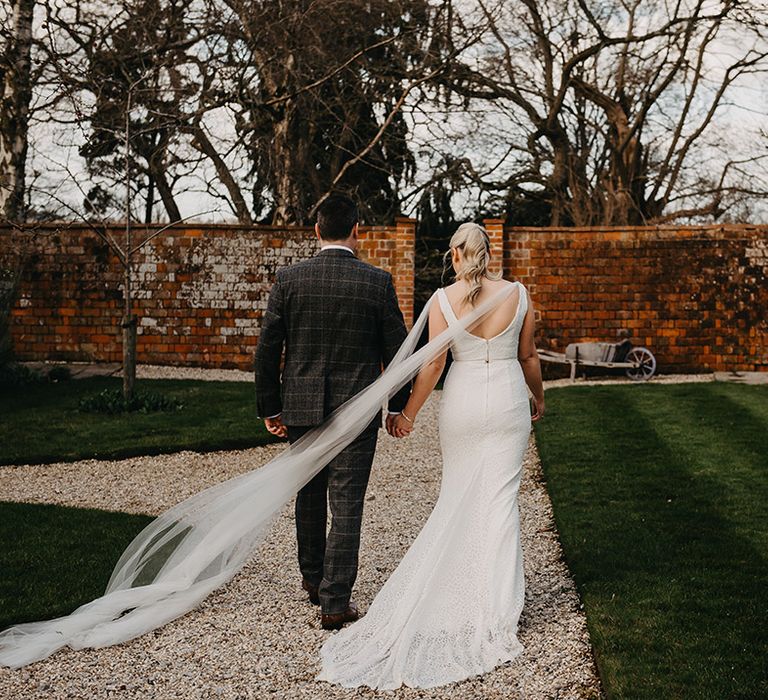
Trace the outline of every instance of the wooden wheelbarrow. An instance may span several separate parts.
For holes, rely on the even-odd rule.
[[[635,346],[628,339],[619,343],[593,342],[572,343],[567,346],[565,353],[559,353],[548,350],[538,350],[539,360],[563,364],[570,364],[570,379],[574,381],[578,365],[608,368],[624,368],[627,376],[636,381],[646,381],[654,375],[656,370],[656,360],[652,352],[645,347]]]

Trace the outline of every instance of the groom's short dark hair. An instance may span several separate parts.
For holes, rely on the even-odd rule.
[[[358,208],[355,202],[350,197],[340,194],[336,194],[328,197],[320,206],[317,211],[317,223],[320,235],[325,241],[344,240],[350,236],[353,228],[358,221]]]

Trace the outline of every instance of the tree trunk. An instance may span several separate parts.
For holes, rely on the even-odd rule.
[[[551,199],[551,218],[550,225],[554,227],[569,225],[568,216],[569,205],[571,198],[568,191],[570,158],[570,145],[567,135],[564,130],[559,124],[545,126],[543,132],[551,145],[553,156],[552,172],[547,179],[547,186]]]
[[[126,404],[134,398],[136,372],[137,317],[133,314],[132,293],[132,256],[128,251],[124,264],[124,312],[121,320],[122,334],[122,344],[123,366],[122,370],[123,386],[123,397]],[[129,252],[132,242],[130,218],[126,223],[126,238]]]
[[[209,139],[200,125],[196,125],[187,130],[193,135],[192,146],[210,159],[222,184],[226,187],[240,224],[249,225],[253,223],[251,215],[240,188],[228,167]]]
[[[123,396],[125,401],[129,402],[133,399],[135,390],[136,366],[137,317],[134,314],[130,316],[124,316],[121,323],[123,331],[122,343],[123,355]]]
[[[131,88],[128,93],[125,115],[124,145],[125,149],[125,243],[123,264],[124,268],[124,310],[121,326],[123,330],[122,335],[123,367],[123,398],[127,405],[134,398],[134,392],[136,369],[136,326],[137,320],[132,310],[132,261],[133,257],[132,212],[132,179],[130,154],[131,142],[130,117],[133,93]]]
[[[160,167],[152,165],[153,178],[158,192],[162,200],[170,222],[177,221],[181,219],[180,211],[176,202],[170,185],[167,180],[165,173]]]
[[[136,373],[137,316],[133,312],[132,273],[132,259],[131,248],[133,244],[132,237],[132,230],[129,205],[126,209],[127,218],[126,223],[126,253],[124,263],[124,287],[123,291],[124,311],[121,321],[122,333],[122,344],[123,366],[122,370],[123,386],[123,398],[126,403],[130,402],[134,396]],[[126,170],[126,183],[130,185],[130,171]],[[130,194],[130,187],[127,191],[126,202],[129,202]]]
[[[0,105],[0,214],[13,221],[24,221],[26,213],[24,199],[26,158],[28,143],[28,125],[31,96],[31,59],[32,25],[35,0],[13,0],[12,37],[8,44],[2,98]]]
[[[286,109],[279,120],[274,121],[273,139],[271,145],[271,162],[274,181],[274,191],[276,204],[273,219],[273,225],[303,225],[307,216],[305,209],[302,189],[297,179],[297,152],[302,150],[291,128],[290,110]]]
[[[154,204],[155,186],[153,174],[149,174],[147,180],[147,190],[144,220],[147,225],[153,222],[153,214]]]

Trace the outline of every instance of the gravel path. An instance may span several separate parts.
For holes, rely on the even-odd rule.
[[[228,369],[210,369],[190,367],[177,367],[153,365],[138,365],[137,370],[137,377],[148,379],[185,379],[227,381],[254,381],[252,372]],[[642,385],[644,382],[637,382],[623,375],[608,375],[587,378],[579,377],[573,382],[568,378],[549,380],[544,382],[545,389],[552,387],[576,385],[629,384]],[[652,384],[699,382],[711,382],[717,379],[715,373],[703,373],[699,374],[657,374],[649,381]],[[723,375],[726,373],[717,373]]]
[[[584,615],[572,581],[564,564],[533,440],[526,456],[520,499],[527,590],[519,637],[526,650],[518,659],[484,676],[442,688],[375,693],[367,689],[346,690],[312,680],[318,669],[318,650],[328,633],[320,628],[317,609],[309,604],[299,587],[291,506],[278,520],[263,549],[230,584],[211,595],[198,609],[156,631],[126,644],[101,650],[65,651],[21,670],[0,669],[0,697],[53,699],[64,698],[249,698],[324,699],[381,697],[486,700],[506,698],[545,699],[598,698],[599,692]],[[189,452],[108,462],[89,460],[75,463],[3,468],[0,472],[0,500],[47,502],[154,514],[208,485],[258,466],[284,448],[276,445],[242,451],[199,454]],[[429,514],[439,489],[440,457],[436,439],[436,402],[433,398],[425,408],[417,436],[398,442],[382,432],[367,500],[356,600],[364,610],[411,543]]]
[[[254,373],[233,369],[212,369],[193,367],[179,367],[156,365],[137,365],[137,378],[150,379],[184,379],[218,381],[239,381],[254,382]]]

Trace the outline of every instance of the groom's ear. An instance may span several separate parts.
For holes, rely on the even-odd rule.
[[[352,230],[351,235],[351,237],[355,240],[359,239],[358,238],[359,224],[355,223]]]
[[[317,223],[314,225],[314,229],[317,239],[322,242],[322,237],[320,233],[319,225]]]

